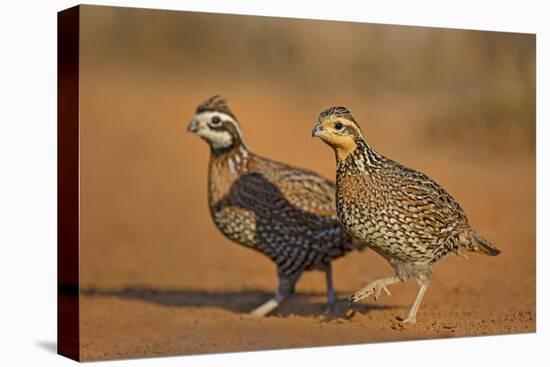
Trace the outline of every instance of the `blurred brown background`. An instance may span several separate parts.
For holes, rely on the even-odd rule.
[[[106,7],[83,6],[81,21],[81,271],[82,352],[85,360],[143,355],[227,351],[431,337],[534,331],[535,323],[535,35],[213,14]],[[469,262],[451,258],[436,265],[432,284],[419,315],[419,326],[411,331],[392,328],[392,318],[405,312],[415,293],[415,283],[394,286],[394,298],[366,302],[355,316],[321,323],[319,315],[324,301],[324,281],[321,273],[308,273],[298,285],[299,294],[280,310],[280,315],[257,320],[243,314],[269,297],[276,286],[275,267],[263,256],[233,244],[219,234],[209,218],[206,195],[208,149],[205,143],[184,131],[198,103],[215,94],[223,94],[240,121],[250,147],[259,154],[334,177],[334,158],[331,150],[309,136],[320,111],[334,105],[347,105],[361,125],[370,144],[383,154],[428,174],[446,188],[464,207],[472,225],[504,251],[497,259],[474,257]],[[391,273],[390,267],[373,252],[356,253],[335,262],[335,287],[342,299],[374,277]]]

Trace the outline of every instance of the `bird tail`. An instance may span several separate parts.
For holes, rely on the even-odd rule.
[[[482,254],[490,256],[494,256],[499,255],[501,251],[471,228],[470,231],[470,235],[471,241],[472,251]]]

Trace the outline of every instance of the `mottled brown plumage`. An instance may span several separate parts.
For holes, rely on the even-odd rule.
[[[415,322],[417,311],[430,279],[432,263],[449,253],[460,254],[469,251],[496,256],[500,251],[472,229],[462,208],[448,193],[429,177],[380,155],[367,144],[359,126],[343,106],[323,111],[313,133],[334,149],[337,161],[337,181],[336,197],[338,217],[345,228],[355,237],[366,242],[370,247],[386,259],[395,269],[395,276],[376,280],[350,298],[353,303],[372,294],[377,298],[382,290],[390,294],[385,286],[414,277],[420,285],[419,292],[405,322]]]
[[[275,298],[253,311],[257,315],[266,314],[276,307],[294,291],[295,283],[304,271],[318,269],[326,271],[329,306],[334,304],[330,262],[352,250],[358,243],[342,227],[337,219],[335,204],[335,184],[312,172],[261,157],[251,152],[244,140],[239,124],[225,102],[216,96],[198,106],[195,117],[187,129],[208,142],[211,149],[208,177],[208,201],[212,218],[218,229],[230,240],[262,253],[270,258],[277,266],[279,285]]]

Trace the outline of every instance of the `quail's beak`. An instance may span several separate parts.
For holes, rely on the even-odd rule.
[[[312,137],[319,137],[322,133],[322,128],[320,124],[318,122],[313,129],[312,132]]]
[[[199,129],[199,121],[195,119],[194,119],[188,124],[187,129],[187,131],[193,133],[197,132]]]

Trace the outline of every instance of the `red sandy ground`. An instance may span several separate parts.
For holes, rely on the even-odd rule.
[[[107,94],[101,83],[90,83],[83,88],[82,119],[82,148],[81,349],[82,360],[270,349],[431,338],[535,332],[535,162],[532,153],[501,156],[482,150],[478,155],[466,141],[450,145],[418,142],[423,115],[403,103],[398,111],[386,105],[362,111],[360,107],[351,110],[362,123],[373,146],[386,155],[429,174],[459,200],[474,227],[503,251],[497,258],[472,255],[469,260],[449,256],[435,265],[433,278],[414,326],[401,327],[395,317],[405,316],[418,288],[412,281],[390,287],[393,297],[383,296],[376,302],[370,298],[348,310],[344,299],[372,279],[391,274],[391,267],[372,251],[354,253],[334,263],[334,280],[340,301],[336,315],[330,319],[321,315],[325,299],[323,273],[307,273],[298,284],[296,295],[269,317],[255,318],[246,313],[269,298],[276,286],[275,267],[265,257],[227,241],[212,225],[206,205],[206,171],[208,152],[204,142],[185,134],[185,124],[192,116],[194,105],[209,93],[198,89],[193,96],[184,95],[181,87],[169,90],[136,88],[117,90],[113,85]],[[316,170],[328,177],[334,177],[334,159],[328,147],[307,137],[319,108],[316,104],[294,107],[291,98],[266,100],[264,96],[230,90],[234,109],[240,117],[250,145],[260,154]],[[261,116],[267,119],[255,122]]]

